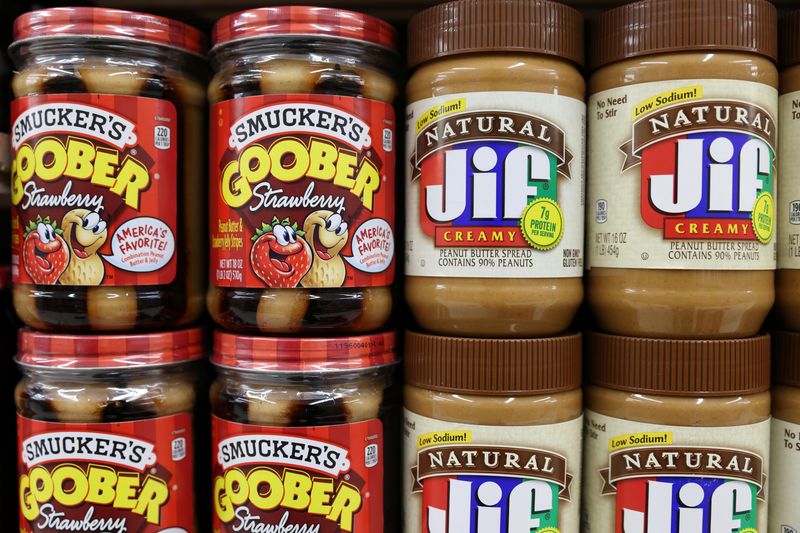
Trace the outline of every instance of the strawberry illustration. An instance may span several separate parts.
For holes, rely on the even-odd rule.
[[[25,229],[23,245],[23,264],[26,271],[35,284],[48,285],[55,285],[69,263],[69,251],[65,241],[61,236],[62,230],[58,228],[55,220],[51,221],[50,217],[37,216],[35,220],[31,220]]]
[[[263,223],[252,238],[254,242],[251,252],[251,264],[255,273],[268,287],[277,288],[294,288],[310,269],[312,258],[310,247],[303,237],[305,232],[298,229],[297,223],[291,223],[287,217],[281,220],[274,216],[271,224]]]

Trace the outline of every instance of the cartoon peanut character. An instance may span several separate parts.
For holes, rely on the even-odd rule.
[[[59,282],[64,285],[100,285],[105,275],[105,270],[103,261],[97,253],[109,237],[106,224],[97,213],[84,209],[75,209],[64,215],[61,224],[63,232],[63,237],[70,251],[70,260],[65,271],[59,278]]]
[[[319,210],[308,215],[303,225],[306,240],[310,246],[313,258],[311,268],[301,281],[301,286],[308,288],[339,287],[344,284],[346,273],[346,268],[343,258],[339,255],[349,239],[348,225],[339,214],[326,210]]]

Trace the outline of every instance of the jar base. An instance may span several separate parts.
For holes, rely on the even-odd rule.
[[[743,338],[752,336],[759,332],[774,302],[774,274],[769,271],[646,270],[595,268],[587,272],[587,302],[600,329],[611,334],[657,338],[708,339]]]
[[[423,329],[436,333],[472,337],[543,337],[561,333],[569,328],[581,303],[583,296],[582,280],[578,278],[544,279],[524,279],[439,278],[407,276],[405,295],[415,319]]]

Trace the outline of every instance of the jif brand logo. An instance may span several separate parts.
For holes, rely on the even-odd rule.
[[[489,533],[525,533],[536,532],[545,526],[557,525],[557,491],[551,483],[539,480],[529,480],[466,476],[461,479],[447,479],[444,493],[448,496],[446,504],[440,508],[436,504],[426,506],[426,522],[422,525],[427,533],[459,533],[466,532]]]
[[[641,216],[649,226],[662,230],[666,239],[770,240],[773,231],[774,152],[776,133],[774,121],[767,111],[755,105],[725,100],[705,100],[676,105],[655,111],[634,122],[631,139],[620,147],[625,156],[623,171],[641,164]]]
[[[543,198],[558,201],[558,177],[570,178],[570,163],[573,157],[567,146],[566,133],[556,125],[540,117],[514,112],[488,111],[455,114],[430,123],[417,134],[411,161],[414,173],[412,180],[421,179],[420,222],[423,231],[434,238],[435,245],[440,247],[501,245],[506,246],[529,246],[519,231],[520,219],[527,205],[534,199]]]
[[[570,501],[569,488],[572,478],[568,471],[566,459],[555,453],[533,449],[474,445],[466,446],[431,446],[418,452],[418,463],[412,470],[415,480],[415,492],[422,492],[422,532],[431,533],[557,533],[559,529],[559,508],[561,501]]]
[[[643,500],[631,502],[631,509],[622,504],[618,511],[618,519],[622,526],[621,533],[724,533],[739,532],[749,526],[755,527],[756,507],[755,489],[750,484],[740,481],[678,478],[674,480],[634,480],[620,483],[618,499],[626,500],[631,496],[644,494]]]
[[[762,490],[766,482],[762,457],[742,450],[671,446],[627,448],[610,453],[609,467],[600,472],[604,484],[602,494],[616,496],[615,533],[757,533],[758,521],[758,500],[763,498]]]

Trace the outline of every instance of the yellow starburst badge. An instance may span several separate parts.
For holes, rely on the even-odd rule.
[[[761,243],[766,244],[770,241],[773,235],[775,226],[775,213],[774,200],[771,193],[767,192],[762,192],[757,198],[753,207],[751,220],[754,231],[758,239]]]
[[[553,249],[560,241],[564,232],[564,220],[563,211],[555,200],[547,198],[538,198],[527,205],[522,214],[520,225],[524,238],[534,248],[545,251]]]

